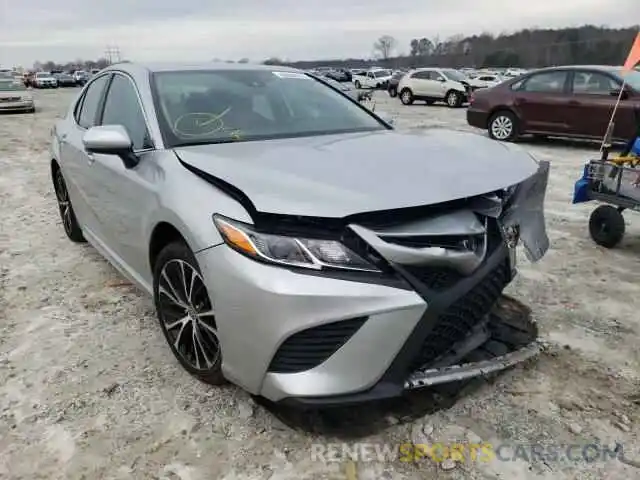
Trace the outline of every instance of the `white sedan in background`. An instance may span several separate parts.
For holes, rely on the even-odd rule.
[[[0,112],[11,111],[20,111],[35,112],[35,106],[33,98],[31,94],[26,88],[23,83],[12,78],[0,78]]]
[[[503,82],[504,80],[500,75],[494,74],[479,74],[469,81],[470,85],[475,89],[485,88],[489,88],[497,85]]]

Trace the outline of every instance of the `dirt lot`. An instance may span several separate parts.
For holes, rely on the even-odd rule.
[[[539,265],[520,264],[520,275],[509,291],[532,306],[549,348],[538,360],[469,389],[455,402],[444,393],[423,392],[401,402],[306,416],[264,408],[236,388],[213,389],[190,378],[171,356],[156,322],[150,300],[122,282],[120,276],[89,246],[78,246],[67,241],[60,223],[50,180],[48,151],[49,131],[56,117],[66,110],[75,90],[35,91],[39,111],[34,115],[2,115],[0,126],[0,479],[175,479],[352,479],[348,460],[312,459],[312,444],[343,441],[396,444],[410,440],[420,443],[464,441],[473,443],[510,444],[500,455],[508,460],[439,466],[433,462],[357,462],[357,479],[467,478],[472,479],[631,479],[640,476],[639,426],[640,422],[640,350],[637,345],[640,332],[640,217],[628,214],[628,235],[620,248],[609,252],[595,246],[587,236],[587,219],[592,206],[571,206],[572,186],[584,160],[598,151],[557,141],[523,145],[540,158],[553,162],[547,204],[547,222],[553,248]],[[397,116],[398,128],[418,131],[429,128],[467,129],[464,111],[420,105],[405,107],[381,94],[376,108]],[[533,458],[515,445],[611,445],[616,441],[623,443],[626,462]],[[582,448],[572,450],[577,458]]]

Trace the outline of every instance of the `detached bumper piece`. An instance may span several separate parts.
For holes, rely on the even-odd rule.
[[[404,385],[407,390],[466,380],[500,371],[511,367],[535,356],[542,351],[542,345],[537,341],[538,329],[531,317],[529,309],[521,303],[507,296],[502,296],[493,309],[485,318],[483,322],[475,327],[464,340],[455,344],[444,358],[427,368],[417,370],[410,374]]]

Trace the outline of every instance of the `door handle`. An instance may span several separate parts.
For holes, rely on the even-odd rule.
[[[576,100],[570,100],[568,103],[569,105],[574,106],[580,105],[580,102]]]

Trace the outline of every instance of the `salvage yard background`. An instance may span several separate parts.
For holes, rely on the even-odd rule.
[[[545,209],[552,248],[540,264],[530,265],[521,257],[518,278],[508,291],[531,305],[549,349],[535,361],[468,389],[454,403],[446,391],[419,393],[402,402],[306,416],[266,409],[235,387],[211,388],[187,376],[168,351],[149,300],[130,286],[89,246],[72,245],[66,238],[60,222],[50,178],[48,146],[50,130],[56,117],[63,115],[78,90],[34,91],[38,113],[0,116],[0,479],[169,479],[196,480],[345,478],[344,462],[324,463],[311,459],[311,443],[347,441],[398,443],[468,442],[612,445],[616,440],[624,445],[627,462],[544,462],[540,460],[462,464],[448,471],[426,460],[417,464],[358,463],[358,479],[435,478],[495,479],[631,479],[640,476],[638,425],[640,421],[640,365],[638,300],[640,296],[640,215],[627,214],[628,234],[620,247],[608,252],[590,241],[586,226],[592,205],[571,206],[572,188],[585,160],[597,154],[597,146],[554,141],[524,143],[522,147],[553,165]],[[467,130],[465,110],[417,104],[408,108],[378,91],[376,109],[395,116],[398,129],[420,132],[434,127]]]

